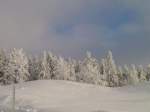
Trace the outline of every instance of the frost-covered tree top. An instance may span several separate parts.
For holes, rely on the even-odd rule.
[[[90,51],[87,51],[86,53],[86,57],[89,58],[91,58],[92,55]]]

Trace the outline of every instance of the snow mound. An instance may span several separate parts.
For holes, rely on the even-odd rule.
[[[19,84],[16,85],[16,99],[17,107],[19,107],[23,109],[26,108],[26,111],[21,111],[23,112],[27,112],[27,107],[29,107],[35,111],[31,111],[28,112],[32,112],[36,111],[39,112],[150,112],[150,83],[146,83],[140,84],[133,86],[129,86],[116,88],[102,87],[94,85],[78,83],[68,81],[50,80],[43,80],[39,81],[35,81]],[[0,87],[0,106],[1,108],[5,106],[9,107],[10,106],[11,98],[11,86],[6,86],[4,87]]]

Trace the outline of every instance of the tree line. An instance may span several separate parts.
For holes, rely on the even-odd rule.
[[[122,66],[118,66],[116,65],[112,55],[112,52],[110,50],[108,53],[103,59],[99,60],[92,56],[90,52],[86,52],[86,57],[82,60],[76,60],[71,58],[65,59],[63,57],[54,55],[52,52],[46,52],[45,50],[41,56],[27,56],[23,49],[15,49],[15,48],[8,52],[4,49],[0,49],[0,84],[3,85],[28,81],[48,79],[51,80],[67,80],[72,81],[89,83],[103,86],[114,87],[122,86],[130,84],[136,84],[140,82],[150,81],[150,65],[145,68],[141,65],[136,66],[133,64],[129,66],[126,65]]]

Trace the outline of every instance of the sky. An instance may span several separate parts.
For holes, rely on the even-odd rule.
[[[150,0],[0,0],[0,48],[4,48],[8,49],[13,48],[24,48],[28,52],[41,52],[45,50],[51,51],[58,55],[66,57],[71,57],[79,59],[85,56],[86,51],[91,51],[93,55],[99,59],[105,55],[106,55],[107,51],[111,50],[116,60],[120,64],[132,64],[132,63],[145,65],[150,63],[150,10],[149,3],[150,5]]]

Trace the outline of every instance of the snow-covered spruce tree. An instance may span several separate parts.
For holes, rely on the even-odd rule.
[[[48,61],[49,65],[48,63],[51,77],[51,79],[57,79],[57,76],[56,76],[58,73],[58,58],[55,54],[54,56],[50,51],[48,54]]]
[[[139,81],[141,82],[146,81],[146,73],[142,65],[139,65],[137,69]]]
[[[148,65],[146,71],[146,80],[149,81],[150,81],[150,65]]]
[[[39,75],[39,79],[55,79],[59,78],[55,75],[59,74],[57,73],[58,71],[58,60],[57,56],[54,55],[50,52],[46,53],[48,52],[45,51],[42,58],[41,65],[41,69],[39,70],[41,70]]]
[[[58,76],[59,78],[58,79],[68,80],[75,81],[76,80],[75,71],[75,60],[73,60],[70,58],[66,60],[64,58],[60,57],[59,56],[58,63]]]
[[[117,72],[118,76],[119,80],[118,78],[119,86],[121,86],[125,85],[125,79],[123,75],[124,75],[123,72],[123,70],[121,66],[120,66],[116,69],[118,69]]]
[[[38,77],[40,73],[41,69],[41,61],[39,57],[35,56],[31,56],[30,58],[29,56],[29,70],[30,76],[29,80],[36,80],[40,77]]]
[[[81,77],[81,76],[82,62],[80,61],[76,61],[75,66],[74,64],[75,68],[74,67],[75,71],[75,77],[77,78],[75,78],[77,82],[82,82],[83,81],[83,77]]]
[[[99,75],[100,77],[99,66],[98,61],[93,57],[92,57],[90,52],[87,52],[86,57],[83,61],[82,64],[81,72],[81,76],[83,80],[83,82],[97,84],[99,83]]]
[[[67,62],[68,62],[69,74],[70,74],[69,79],[69,80],[74,81],[76,81],[76,76],[75,72],[76,62],[77,64],[76,60],[69,58]]]
[[[65,60],[65,59],[60,56],[59,57],[57,61],[57,65],[54,67],[56,67],[55,72],[55,79],[64,80],[69,80],[69,69],[67,65],[68,64]]]
[[[8,77],[7,76],[6,71],[7,73],[8,60],[5,50],[1,49],[0,50],[0,84],[3,84],[1,85],[6,84],[7,84]]]
[[[112,87],[117,86],[119,86],[119,80],[117,72],[117,68],[115,64],[115,62],[113,58],[112,53],[113,52],[109,51],[107,56],[106,57],[104,62],[105,64],[105,68],[104,69],[107,79],[106,79],[108,83],[108,86]]]
[[[9,61],[7,71],[7,75],[9,76],[9,80],[8,78],[9,83],[15,82],[16,83],[24,81],[28,81],[29,79],[30,73],[29,75],[28,68],[29,70],[28,66],[29,67],[28,63],[28,59],[23,50],[24,49],[16,49],[14,48],[11,52],[9,57]]]
[[[50,68],[50,64],[49,66],[50,61],[49,63],[49,57],[47,52],[45,51],[44,51],[41,63],[41,70],[39,74],[39,79],[51,79]]]
[[[131,66],[129,77],[129,84],[137,84],[139,82],[138,73],[138,72],[135,65],[133,63]]]
[[[123,81],[122,79],[122,85],[126,85],[129,84],[130,80],[130,71],[127,65],[124,65],[123,70],[122,74],[123,72],[122,77]]]
[[[100,70],[100,78],[101,82],[100,80],[100,85],[105,86],[109,86],[108,79],[107,81],[108,74],[106,73],[107,69],[107,64],[105,59],[102,59],[101,62],[99,72]]]

